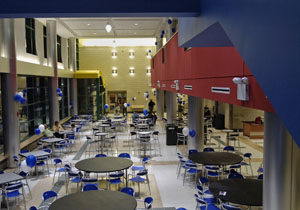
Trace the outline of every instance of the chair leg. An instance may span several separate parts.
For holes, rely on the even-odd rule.
[[[26,184],[28,188],[31,199],[32,199],[32,195],[29,184],[28,183],[27,177],[26,180],[25,178]]]
[[[147,173],[146,177],[149,191],[149,192],[151,196],[150,184],[148,175]]]

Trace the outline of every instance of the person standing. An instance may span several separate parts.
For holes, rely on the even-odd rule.
[[[123,105],[122,113],[124,117],[126,115],[127,117],[127,105],[126,101]]]
[[[152,113],[154,108],[155,104],[152,100],[151,98],[149,104],[148,102],[149,114],[151,114]]]

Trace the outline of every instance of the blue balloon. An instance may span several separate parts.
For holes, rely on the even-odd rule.
[[[70,105],[73,105],[72,101],[70,101]]]
[[[34,155],[30,155],[26,158],[26,162],[27,166],[30,166],[28,167],[32,168],[36,165],[37,161],[36,157]]]
[[[161,38],[163,38],[163,34],[161,34]]]
[[[60,88],[56,88],[58,89],[56,90],[58,93],[62,91],[61,90]]]
[[[61,97],[64,95],[60,92],[59,95]]]
[[[162,30],[162,34],[165,34],[165,32],[166,31]]]
[[[159,43],[155,42],[155,46],[156,45]]]
[[[172,20],[170,19],[168,19],[168,24],[172,24]]]
[[[147,52],[151,53],[153,51],[150,50]]]
[[[130,107],[130,103],[127,103],[127,107]]]
[[[174,28],[172,28],[172,33],[175,33],[176,31],[176,29]]]
[[[149,94],[147,94],[146,98],[149,98]]]
[[[193,129],[189,131],[189,135],[192,137],[195,137],[196,133],[197,132]]]
[[[20,99],[21,104],[25,104],[26,100],[26,98],[21,98],[21,101]]]
[[[148,111],[145,109],[143,112],[143,113],[146,117],[148,115]]]
[[[40,129],[38,128],[35,129],[35,134],[38,135],[40,134]]]
[[[183,101],[183,106],[185,103],[185,101]]]
[[[108,104],[105,104],[104,107],[106,109],[108,109]]]
[[[18,102],[19,101],[20,101],[22,97],[19,95],[17,93],[14,97],[14,100]]]

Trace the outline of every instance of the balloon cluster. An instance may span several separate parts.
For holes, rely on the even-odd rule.
[[[132,101],[135,101],[136,99],[136,97],[132,97]]]
[[[145,91],[144,96],[147,100],[149,97],[149,92],[147,91]]]
[[[168,19],[168,23],[169,25],[172,24],[172,19]]]
[[[184,105],[185,104],[185,100],[183,99],[185,99],[185,95],[183,94],[176,94],[177,99],[177,103],[182,103]]]
[[[57,88],[56,92],[58,97],[58,100],[61,100],[63,95],[63,94],[60,88]]]
[[[176,31],[176,29],[174,28],[172,28],[172,33],[175,33]]]
[[[195,137],[196,133],[197,132],[193,129],[189,131],[189,134],[192,138]]]
[[[130,103],[124,103],[124,106],[125,108],[130,107]]]
[[[42,124],[40,124],[38,128],[35,129],[35,135],[39,135],[40,133],[44,132],[45,128],[46,127]]]
[[[109,105],[108,107],[108,104],[105,104],[104,107],[106,109],[108,109]]]
[[[191,130],[190,131],[188,127],[184,127],[186,128],[183,128],[182,132],[184,136],[186,136],[190,135],[192,138],[195,137],[196,133],[197,132],[193,129]]]
[[[21,91],[17,93],[14,95],[14,99],[16,102],[20,102],[21,104],[25,104],[26,100],[25,95],[27,91],[23,90],[23,92],[21,92]]]

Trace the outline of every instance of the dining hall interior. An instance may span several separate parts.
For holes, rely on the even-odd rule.
[[[0,8],[0,157],[1,209],[60,210],[78,209],[101,210],[189,210],[193,209],[208,210],[280,210],[300,210],[299,160],[300,160],[298,123],[299,113],[292,105],[298,102],[297,92],[299,88],[297,66],[297,36],[299,29],[292,26],[296,21],[292,14],[299,17],[295,10],[300,3],[285,3],[286,10],[280,14],[280,20],[272,20],[281,7],[280,0],[275,0],[276,4],[263,0],[264,4],[274,8],[261,15],[260,8],[263,2],[241,3],[211,1],[157,2],[120,1],[101,3],[92,0],[74,5],[67,0],[62,2],[55,1],[38,4],[20,3],[16,9],[17,1],[8,2]],[[278,34],[278,29],[286,32]],[[289,23],[284,26],[281,21]]]

